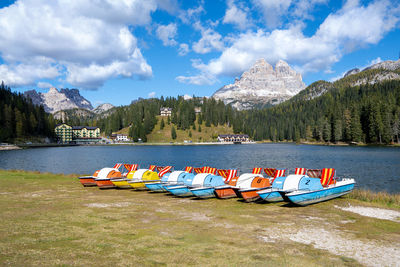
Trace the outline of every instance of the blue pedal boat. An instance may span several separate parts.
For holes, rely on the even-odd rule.
[[[198,187],[194,187],[190,188],[190,189],[194,196],[201,198],[208,198],[215,197],[214,190],[215,192],[215,187],[221,186],[225,185],[224,178],[221,176],[211,174],[205,177],[202,185]]]
[[[176,196],[184,197],[189,196],[193,196],[193,194],[191,190],[191,188],[196,187],[201,187],[203,184],[205,179],[212,174],[206,173],[201,173],[199,174],[193,175],[189,176],[184,180],[183,185],[172,186],[167,188],[167,190],[171,193]]]
[[[344,178],[337,182],[326,187],[323,187],[321,183],[319,178],[308,178],[303,181],[298,190],[288,193],[283,192],[280,194],[284,194],[284,198],[290,202],[300,206],[304,206],[321,202],[336,198],[349,193],[354,189],[355,183],[355,179]]]
[[[257,191],[257,194],[266,202],[271,202],[269,203],[285,201],[281,194],[281,192],[287,193],[290,192],[297,190],[299,186],[300,182],[303,178],[310,178],[306,175],[289,175],[285,177],[279,177],[275,178],[271,186],[271,188],[268,188],[263,190]]]

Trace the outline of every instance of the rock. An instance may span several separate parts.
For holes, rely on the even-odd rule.
[[[360,72],[360,69],[356,68],[355,68],[353,69],[352,69],[346,72],[346,74],[342,77],[346,77],[350,75],[356,74]]]
[[[230,104],[234,107],[240,110],[245,109],[250,109],[257,106],[274,105],[282,102],[292,97],[305,88],[301,75],[292,69],[286,62],[280,60],[275,64],[275,69],[267,62],[263,59],[260,59],[247,71],[243,73],[240,79],[236,79],[234,83],[224,86],[215,92],[212,97],[222,100],[227,104]]]
[[[111,104],[109,103],[105,103],[103,104],[102,104],[95,108],[93,111],[94,112],[97,114],[99,114],[109,110],[115,107]]]
[[[55,88],[50,88],[48,93],[39,93],[34,90],[27,91],[24,93],[25,97],[30,98],[34,104],[39,105],[43,105],[46,112],[54,113],[61,110],[71,109],[76,108],[80,108],[90,110],[94,109],[93,108],[90,102],[80,95],[79,90],[75,89],[62,89],[59,91]]]
[[[396,61],[389,60],[378,63],[368,67],[363,70],[374,69],[382,69],[389,70],[393,71],[400,68],[400,59],[399,59]]]

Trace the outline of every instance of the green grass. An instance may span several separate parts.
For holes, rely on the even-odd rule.
[[[399,223],[369,218],[337,209],[333,205],[343,206],[352,203],[369,204],[358,199],[342,198],[302,208],[284,206],[282,203],[270,204],[242,203],[236,199],[220,200],[216,199],[200,200],[189,198],[176,198],[163,193],[151,193],[144,191],[122,190],[102,190],[82,187],[75,175],[66,176],[46,173],[0,170],[0,217],[2,224],[0,231],[0,266],[153,266],[157,265],[176,266],[188,265],[219,266],[357,266],[358,262],[351,258],[285,239],[279,239],[273,242],[265,242],[259,237],[277,229],[295,231],[304,227],[320,227],[330,225],[345,233],[350,232],[360,240],[394,243],[400,241]],[[99,208],[92,204],[105,204],[110,206]],[[352,222],[344,224],[339,222],[348,220]]]
[[[355,189],[352,193],[345,197],[347,197],[352,199],[361,200],[359,201],[374,203],[386,205],[389,207],[400,208],[400,194],[391,194],[384,192],[374,192],[367,190],[365,190]]]

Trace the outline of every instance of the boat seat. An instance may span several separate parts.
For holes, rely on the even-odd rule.
[[[322,169],[321,178],[321,184],[325,187],[329,186],[330,185],[335,183],[337,181],[334,179],[335,173],[335,169],[333,168],[324,168]]]

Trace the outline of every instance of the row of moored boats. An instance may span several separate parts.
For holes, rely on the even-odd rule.
[[[96,171],[92,176],[78,177],[83,186],[96,186],[101,189],[110,188],[124,188],[145,189],[155,192],[168,192],[176,196],[205,198],[216,197],[222,199],[238,197],[247,202],[257,201],[274,202],[286,201],[303,206],[339,197],[352,191],[355,185],[355,180],[348,178],[336,178],[334,168],[314,169],[296,168],[292,175],[286,170],[271,168],[254,168],[252,172],[239,175],[236,169],[218,169],[207,166],[200,168],[187,167],[183,170],[173,170],[173,166],[161,166],[151,165],[147,168],[140,169],[137,164],[118,164],[111,168],[106,167]]]

